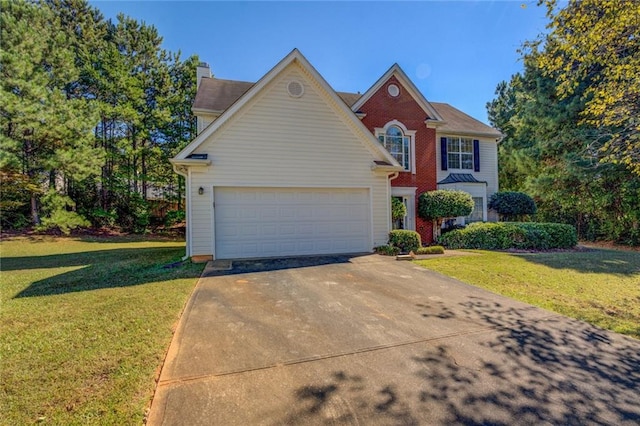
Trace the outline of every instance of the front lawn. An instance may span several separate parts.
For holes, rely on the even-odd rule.
[[[640,252],[592,249],[587,251],[575,251],[515,254],[502,252],[474,251],[478,255],[447,257],[416,261],[421,266],[450,276],[473,285],[571,317],[583,320],[598,326],[640,339]]]
[[[184,242],[160,240],[146,241],[142,238],[93,238],[15,237],[1,242],[0,357],[0,424],[32,424],[36,422],[47,424],[141,424],[155,387],[155,379],[171,339],[173,329],[204,265],[187,264],[170,269],[162,266],[178,261],[184,253]]]

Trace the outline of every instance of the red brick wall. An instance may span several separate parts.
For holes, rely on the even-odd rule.
[[[426,191],[437,189],[436,178],[436,142],[435,129],[428,129],[424,123],[428,116],[425,112],[396,78],[392,76],[359,110],[367,115],[361,122],[373,133],[376,128],[383,128],[389,121],[398,120],[410,131],[416,131],[415,138],[415,154],[416,173],[408,172],[401,172],[397,178],[391,181],[391,185],[395,187],[417,187],[415,204],[417,209],[419,195]],[[416,229],[421,236],[423,243],[432,243],[432,223],[419,218],[416,210]],[[400,94],[396,97],[392,97],[387,90],[387,85],[394,83],[400,88]]]

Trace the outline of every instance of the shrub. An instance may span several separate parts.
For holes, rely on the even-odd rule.
[[[433,221],[433,234],[435,239],[439,238],[441,226],[443,219],[452,217],[465,216],[469,215],[473,210],[474,206],[474,202],[470,194],[463,191],[455,190],[437,190],[423,193],[419,196],[418,214],[422,219]]]
[[[144,200],[140,194],[136,193],[130,193],[127,197],[123,197],[117,200],[115,207],[118,219],[117,220],[117,224],[124,230],[128,232],[139,233],[145,233],[150,222],[150,211],[148,202]]]
[[[374,249],[377,254],[389,256],[393,256],[397,255],[400,251],[398,248],[390,245],[382,245],[384,246],[379,246],[374,248]]]
[[[392,219],[395,220],[404,218],[406,216],[407,212],[405,204],[399,199],[397,198],[392,198],[391,200],[392,214]]]
[[[454,249],[464,248],[479,249],[538,249],[536,250],[571,248],[577,244],[577,234],[574,226],[552,223],[532,223],[503,222],[499,223],[474,223],[461,230],[452,231],[442,236],[440,241],[444,246]]]
[[[521,192],[509,191],[494,193],[490,199],[488,205],[489,208],[495,210],[503,219],[510,220],[520,219],[522,216],[535,214],[537,211],[537,207],[534,200],[528,195]]]
[[[416,231],[406,230],[392,230],[389,234],[389,245],[396,247],[402,252],[406,252],[415,251],[421,247],[421,240],[420,236]]]
[[[185,212],[184,210],[171,210],[167,212],[165,216],[164,221],[165,226],[172,226],[176,224],[184,221],[186,217]]]
[[[42,219],[41,224],[36,227],[37,230],[42,231],[50,229],[58,229],[65,234],[69,234],[71,230],[80,227],[88,227],[91,225],[89,221],[74,211],[75,207],[75,203],[67,196],[58,193],[54,190],[50,190],[42,197],[43,211],[47,214]]]
[[[444,254],[444,247],[443,247],[439,245],[435,245],[437,246],[421,247],[414,253],[416,254],[423,255],[440,254]]]
[[[87,216],[90,220],[93,225],[100,227],[112,227],[116,224],[117,216],[115,209],[108,211],[101,208],[96,208],[91,210]]]

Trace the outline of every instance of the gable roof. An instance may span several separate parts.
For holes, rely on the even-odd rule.
[[[216,107],[230,102],[230,104],[219,117],[207,127],[188,145],[175,156],[173,160],[183,160],[187,157],[221,127],[227,122],[253,98],[272,81],[276,78],[292,63],[297,63],[308,74],[309,78],[316,81],[334,101],[336,106],[357,130],[361,137],[366,143],[366,147],[373,153],[378,155],[377,159],[386,161],[393,167],[402,168],[397,161],[379,142],[368,130],[360,120],[301,53],[298,49],[294,49],[257,82],[249,87],[247,82],[237,82],[231,86],[223,84],[218,86],[218,90],[223,88],[222,92],[227,94],[223,102],[218,103],[214,100],[209,103],[202,101],[201,106],[212,105]],[[209,84],[209,92],[216,90],[216,83]],[[244,88],[246,90],[237,98],[233,100],[234,96]],[[228,91],[224,91],[225,87]]]
[[[194,112],[210,112],[219,114],[225,111],[247,92],[258,83],[203,77],[193,105]],[[499,138],[503,136],[497,129],[493,128],[446,103],[436,102],[429,102],[429,104],[440,118],[441,122],[437,128],[438,133],[447,133],[463,135],[474,135],[495,138]],[[352,110],[357,111],[356,104],[364,104],[362,100],[367,94],[343,92],[334,92]],[[384,83],[388,80],[382,78],[377,81]],[[395,70],[394,66],[389,71]]]
[[[257,83],[204,77],[201,80],[200,85],[196,94],[192,110],[200,112],[222,113],[227,109],[235,102],[246,92]],[[347,106],[351,107],[362,95],[358,93],[340,92],[335,92],[339,97]]]
[[[394,75],[398,80],[415,100],[420,106],[431,120],[436,122],[443,121],[442,117],[440,115],[427,100],[397,63],[396,63],[375,82],[352,106],[352,111],[357,112],[362,105],[374,94]]]

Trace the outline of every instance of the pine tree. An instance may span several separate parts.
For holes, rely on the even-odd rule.
[[[96,122],[95,108],[85,99],[72,97],[67,88],[78,80],[78,72],[66,33],[61,30],[60,22],[47,6],[21,1],[2,3],[0,27],[2,32],[2,44],[0,64],[1,79],[0,86],[0,146],[1,150],[0,167],[3,171],[17,171],[28,177],[31,189],[30,198],[32,223],[40,223],[39,202],[42,194],[51,189],[65,193],[65,178],[83,179],[98,172],[102,157],[101,152],[94,147],[92,130]]]

